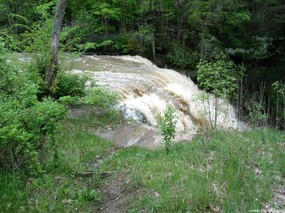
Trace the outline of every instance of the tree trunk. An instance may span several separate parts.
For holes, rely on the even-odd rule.
[[[52,35],[51,52],[51,57],[50,64],[46,72],[45,79],[46,82],[49,89],[50,89],[53,83],[57,73],[58,69],[58,49],[59,43],[60,33],[62,22],[64,15],[65,10],[67,5],[67,1],[69,0],[58,0],[58,3],[57,3],[55,16],[54,27]]]

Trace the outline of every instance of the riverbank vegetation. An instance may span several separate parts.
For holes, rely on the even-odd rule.
[[[167,155],[163,147],[155,150],[148,150],[138,147],[121,148],[97,136],[96,129],[105,127],[109,128],[121,122],[121,115],[113,109],[118,100],[116,94],[98,86],[87,77],[71,74],[63,57],[52,85],[48,87],[45,81],[45,75],[50,63],[50,43],[56,1],[20,1],[0,0],[0,117],[0,212],[103,212],[107,210],[117,212],[242,212],[271,210],[283,212],[285,208],[284,170],[285,166],[285,141],[284,128],[285,123],[284,48],[284,5],[282,1],[219,1],[215,0],[201,1],[141,1],[131,0],[91,1],[68,1],[61,31],[60,50],[80,54],[86,52],[117,54],[139,54],[149,58],[161,66],[173,67],[198,81],[201,87],[215,94],[218,98],[225,95],[235,105],[240,119],[248,121],[253,128],[245,132],[227,131],[218,131],[213,120],[211,132],[204,129],[190,142],[172,143],[175,121],[165,128]],[[86,117],[70,117],[69,108],[83,105],[95,107],[96,112]],[[24,56],[13,58],[13,52]],[[210,76],[212,82],[206,82]]]
[[[47,212],[102,212],[112,209],[118,212],[247,212],[274,209],[281,212],[284,210],[284,151],[284,133],[266,128],[244,132],[214,132],[210,134],[200,134],[190,143],[181,143],[172,145],[170,154],[166,154],[164,147],[154,150],[147,150],[139,147],[119,148],[112,143],[102,139],[95,135],[95,130],[99,124],[104,124],[105,118],[97,121],[93,118],[66,119],[61,123],[60,140],[57,147],[58,158],[56,162],[52,161],[45,166],[45,172],[39,176],[28,176],[20,171],[14,170],[2,170],[0,177],[2,182],[0,208],[2,212],[28,212],[32,211]]]

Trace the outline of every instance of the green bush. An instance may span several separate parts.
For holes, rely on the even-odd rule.
[[[197,52],[193,51],[192,52],[187,49],[183,48],[181,45],[174,43],[173,43],[170,48],[170,50],[168,54],[166,56],[167,61],[171,63],[170,64],[176,68],[181,69],[194,69],[198,61],[198,56]]]
[[[116,93],[108,90],[104,88],[99,86],[95,86],[88,91],[86,97],[85,96],[82,100],[82,103],[88,105],[92,105],[105,109],[109,109],[113,107],[118,102],[118,98]]]
[[[170,153],[172,143],[175,136],[175,131],[176,133],[175,127],[177,122],[174,108],[168,105],[163,113],[164,114],[159,114],[158,117],[158,124],[164,139],[163,140],[165,147],[167,155],[168,154]]]
[[[115,39],[114,38],[114,42],[113,46],[115,52],[122,54],[128,54],[136,52],[140,47],[140,45],[138,41],[134,36],[128,34],[124,34],[119,37]]]
[[[85,89],[88,78],[85,76],[78,75],[64,70],[60,67],[58,73],[51,89],[48,89],[45,80],[45,73],[50,63],[49,58],[49,51],[45,52],[39,52],[32,55],[31,61],[27,66],[28,71],[31,79],[40,87],[37,94],[39,99],[42,99],[47,96],[50,96],[56,99],[66,96],[76,97],[77,99],[85,95]]]
[[[56,81],[55,79],[54,85],[52,89],[52,93],[53,97],[57,99],[64,96],[83,97],[85,94],[85,89],[86,85],[85,85],[88,78],[86,76],[82,76],[63,71],[60,71],[57,76]]]
[[[268,115],[265,111],[264,106],[260,103],[254,98],[253,98],[249,100],[249,101],[245,103],[245,109],[247,110],[248,118],[250,122],[251,125],[255,127],[264,126],[266,126],[268,123]]]
[[[225,55],[223,53],[217,57],[217,60],[212,62],[210,61],[200,61],[197,66],[197,79],[201,87],[206,90],[216,95],[214,96],[227,98],[231,97],[236,94],[238,86],[238,80],[242,77],[244,70],[236,66],[231,60],[227,59]]]
[[[197,68],[197,80],[201,88],[206,90],[206,91],[211,93],[215,96],[213,97],[207,94],[201,96],[201,100],[204,102],[207,101],[208,108],[205,113],[208,117],[212,128],[217,128],[217,121],[219,113],[222,111],[220,103],[222,101],[219,99],[228,99],[236,97],[239,85],[239,81],[243,75],[244,71],[244,67],[238,67],[222,53],[217,55],[215,61],[209,61],[203,60],[198,63]],[[214,108],[213,116],[212,117],[210,108],[211,104]]]
[[[55,135],[58,127],[58,121],[63,118],[65,111],[64,106],[54,101],[50,98],[43,99],[43,101],[38,101],[37,95],[39,88],[37,82],[32,81],[26,71],[19,72],[13,65],[6,62],[5,50],[3,44],[0,44],[0,76],[0,134],[0,168],[3,169],[16,169],[23,168],[28,169],[29,172],[35,174],[41,172],[45,161],[51,152],[50,142],[54,143],[55,140],[52,141],[48,140],[49,136]]]

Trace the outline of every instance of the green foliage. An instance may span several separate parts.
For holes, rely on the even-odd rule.
[[[42,20],[47,20],[52,18],[53,14],[50,13],[54,8],[56,6],[56,2],[57,1],[54,0],[50,1],[46,3],[41,3],[40,5],[36,6],[35,11],[36,14],[39,15]]]
[[[80,119],[70,120],[66,119],[61,124],[65,128],[60,128],[59,133],[62,141],[58,144],[57,149],[59,156],[59,162],[56,169],[51,158],[47,163],[45,174],[38,177],[34,177],[26,176],[22,173],[17,171],[5,171],[1,170],[0,175],[0,180],[3,186],[0,189],[0,210],[6,212],[27,212],[31,210],[38,212],[72,212],[76,211],[87,212],[91,212],[98,208],[99,202],[102,198],[99,188],[102,178],[98,167],[102,159],[108,155],[108,150],[115,145],[110,142],[102,139],[89,132],[94,126],[93,120]],[[95,172],[90,176],[85,176],[80,174],[87,172]]]
[[[126,33],[114,39],[114,42],[113,47],[116,52],[124,54],[128,54],[136,52],[140,47],[141,49],[139,42],[135,37],[135,33],[134,35],[131,35]]]
[[[214,98],[207,94],[201,96],[201,100],[204,102],[206,101],[208,105],[208,108],[206,112],[208,116],[212,128],[217,128],[217,122],[218,116],[220,109],[220,104],[221,98],[226,99],[234,98],[236,97],[239,85],[239,81],[243,75],[244,71],[244,67],[238,67],[231,61],[227,59],[224,54],[218,56],[216,61],[211,62],[205,61],[200,61],[197,66],[197,80],[200,86],[208,92],[213,93]]]
[[[77,97],[79,98],[84,96],[86,92],[85,89],[88,78],[85,76],[81,76],[77,74],[73,74],[62,70],[62,71],[59,72],[52,88],[52,94],[54,98],[59,99],[60,97],[67,96]]]
[[[184,49],[180,46],[174,43],[171,48],[169,53],[167,54],[166,58],[170,63],[173,66],[179,69],[185,70],[186,69],[193,69],[197,63],[198,56],[197,52],[192,52],[187,49]]]
[[[27,93],[23,90],[22,97],[15,99],[8,98],[3,102],[1,104],[1,112],[0,117],[3,119],[0,125],[0,139],[1,143],[0,164],[1,168],[11,168],[18,169],[23,167],[28,169],[30,173],[36,174],[42,171],[42,165],[47,158],[50,152],[55,151],[48,148],[51,142],[47,140],[48,135],[55,134],[58,128],[57,122],[62,119],[65,111],[65,108],[61,105],[49,99],[39,102],[36,99],[36,89],[33,94]],[[9,151],[11,155],[8,155]]]
[[[7,46],[10,50],[23,52],[23,51],[35,53],[33,52],[41,52],[49,48],[51,39],[52,20],[50,15],[42,15],[43,11],[39,13],[44,17],[37,20],[33,22],[29,20],[24,16],[18,14],[14,14],[10,15],[14,18],[17,17],[17,22],[11,26],[3,29],[0,33],[0,35],[2,34],[4,38],[4,42],[9,46]],[[16,30],[17,34],[12,32]]]
[[[39,38],[35,38],[31,43],[26,49],[30,54],[28,54],[30,62],[26,66],[31,79],[39,85],[38,98],[41,99],[47,96],[51,96],[56,99],[65,96],[72,96],[78,99],[79,98],[85,95],[85,89],[88,78],[84,76],[77,75],[65,70],[72,69],[72,59],[63,57],[60,59],[61,65],[66,63],[66,60],[68,60],[68,66],[59,66],[58,69],[59,69],[55,80],[50,91],[47,87],[45,80],[45,76],[46,72],[50,65],[50,51],[49,42],[50,38],[48,37],[41,38],[41,36],[47,35],[47,32],[41,30],[43,26],[38,26],[40,27],[39,34]],[[34,31],[25,35],[27,40],[31,37],[33,37],[36,31]]]
[[[15,36],[11,34],[10,30],[8,30],[7,28],[0,31],[0,41],[5,43],[6,48],[13,51],[20,51],[21,49],[21,41],[15,37]]]
[[[94,14],[103,17],[104,21],[109,20],[119,20],[120,16],[120,9],[115,7],[112,5],[106,2],[95,5],[95,3],[93,9],[95,10]]]
[[[279,128],[279,127],[283,126],[284,129],[285,125],[285,85],[283,82],[277,81],[272,84],[272,87],[275,93],[276,97],[275,96],[276,103],[276,107],[275,112],[276,110],[275,117],[275,128]]]
[[[245,106],[245,107],[248,112],[249,120],[250,122],[254,127],[265,126],[268,124],[268,115],[265,111],[265,107],[260,103],[254,99],[252,99],[246,103]]]
[[[52,22],[51,18],[46,20],[44,19],[37,22],[33,23],[30,30],[25,32],[20,35],[21,43],[21,47],[23,51],[29,53],[30,63],[26,65],[31,79],[39,86],[38,93],[39,100],[45,96],[49,93],[44,80],[46,71],[50,64],[50,44],[51,40]]]
[[[236,94],[238,86],[238,80],[242,77],[244,72],[243,68],[237,66],[231,61],[227,59],[225,55],[221,54],[223,55],[219,55],[217,60],[212,62],[206,61],[200,61],[197,66],[197,80],[202,88],[212,93],[218,97],[228,98],[232,97]]]
[[[285,84],[279,81],[277,81],[272,84],[273,89],[277,92],[275,93],[282,94],[282,96],[285,92]]]
[[[153,37],[154,30],[151,26],[147,25],[143,25],[139,27],[138,31],[134,33],[134,36],[137,36],[141,38],[139,39],[143,39],[143,42],[150,43],[152,41]]]
[[[66,26],[62,28],[60,35],[60,40],[61,44],[60,46],[61,50],[65,52],[78,51],[77,46],[84,42],[86,42],[86,37],[85,39],[84,31],[80,28],[82,27],[75,25],[77,26]]]
[[[100,48],[105,47],[111,46],[114,42],[111,40],[106,40],[100,43],[94,43],[88,42],[84,44],[80,44],[76,45],[79,51],[87,52],[88,51],[93,51]]]
[[[163,137],[163,142],[165,146],[166,152],[168,155],[170,152],[171,148],[175,134],[176,131],[175,128],[177,121],[177,117],[176,117],[174,108],[170,106],[167,106],[163,113],[158,115],[158,125],[161,131],[161,133]]]
[[[3,44],[0,40],[0,94],[4,96],[4,94],[9,95],[13,95],[16,89],[17,83],[18,83],[16,79],[17,79],[17,73],[13,66],[12,66],[6,62],[7,58],[5,54],[4,43]]]
[[[250,15],[248,11],[240,11],[242,12],[237,12],[230,14],[230,15],[227,20],[228,24],[230,24],[234,26],[238,26],[242,23],[250,20],[251,19]]]
[[[88,92],[87,93],[86,97],[83,98],[82,103],[87,105],[91,105],[104,109],[108,110],[115,106],[118,102],[118,98],[117,93],[110,91],[102,87],[98,86],[93,86],[95,87],[90,88]]]
[[[11,25],[11,29],[14,30],[21,31],[30,30],[29,24],[29,20],[23,16],[22,16],[18,14],[10,13],[9,16],[9,18],[15,19],[18,21],[16,22],[15,23]]]
[[[28,169],[29,173],[36,174],[42,172],[42,166],[49,155],[52,150],[46,149],[50,144],[48,138],[51,135],[55,135],[58,128],[58,121],[63,118],[65,111],[64,107],[51,99],[45,99],[41,102],[38,101],[37,96],[38,90],[39,88],[37,82],[32,81],[26,71],[20,72],[11,64],[6,63],[5,50],[2,44],[0,50],[1,71],[0,88],[0,144],[1,149],[0,154],[0,167],[17,169],[22,168]]]
[[[52,21],[51,19],[47,19],[47,20],[36,22],[32,24],[29,31],[25,31],[23,34],[22,33],[20,38],[22,47],[21,45],[22,50],[23,50],[30,53],[42,53],[47,52],[50,48],[51,37],[52,27]]]
[[[140,46],[139,51],[142,52],[146,50],[147,48],[151,47],[151,44],[154,39],[154,30],[151,26],[147,25],[141,25],[138,30],[133,34],[133,37],[138,39],[140,42]]]

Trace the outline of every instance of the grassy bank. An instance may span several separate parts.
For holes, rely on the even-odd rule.
[[[121,188],[113,197],[122,200],[120,208],[130,213],[139,212],[247,212],[263,209],[269,202],[273,208],[275,191],[283,185],[284,189],[285,161],[285,138],[284,133],[267,129],[260,129],[242,133],[238,132],[216,132],[210,135],[199,135],[190,143],[184,143],[176,144],[168,156],[163,148],[155,150],[147,150],[136,147],[115,150],[113,144],[98,137],[93,133],[97,123],[84,119],[69,119],[63,123],[60,137],[61,142],[58,148],[59,161],[56,165],[52,160],[46,169],[46,173],[39,178],[27,177],[21,172],[1,171],[0,180],[0,212],[96,212],[101,204],[108,201],[108,196],[102,191],[111,184],[113,188]],[[285,209],[285,206],[278,206],[281,208]]]
[[[52,160],[47,164],[46,173],[39,177],[28,177],[22,172],[14,171],[2,171],[0,175],[0,180],[1,184],[0,191],[0,212],[95,212],[98,207],[101,196],[99,189],[101,182],[101,176],[99,168],[100,163],[106,155],[109,148],[114,145],[110,142],[104,140],[89,132],[90,128],[96,127],[94,123],[84,119],[78,120],[68,119],[63,122],[59,138],[60,141],[57,154],[58,158],[57,163]]]
[[[164,149],[154,151],[144,150],[137,148],[129,148],[119,152],[105,163],[105,168],[108,170],[124,171],[128,185],[132,184],[143,188],[144,193],[139,196],[132,208],[137,210],[142,209],[148,212],[246,212],[263,209],[265,205],[273,205],[274,190],[283,185],[284,189],[285,159],[285,140],[284,135],[277,131],[264,129],[241,133],[237,132],[216,132],[209,136],[202,135],[197,137],[190,143],[174,145],[172,153],[166,156]],[[284,203],[279,208],[285,209]]]

